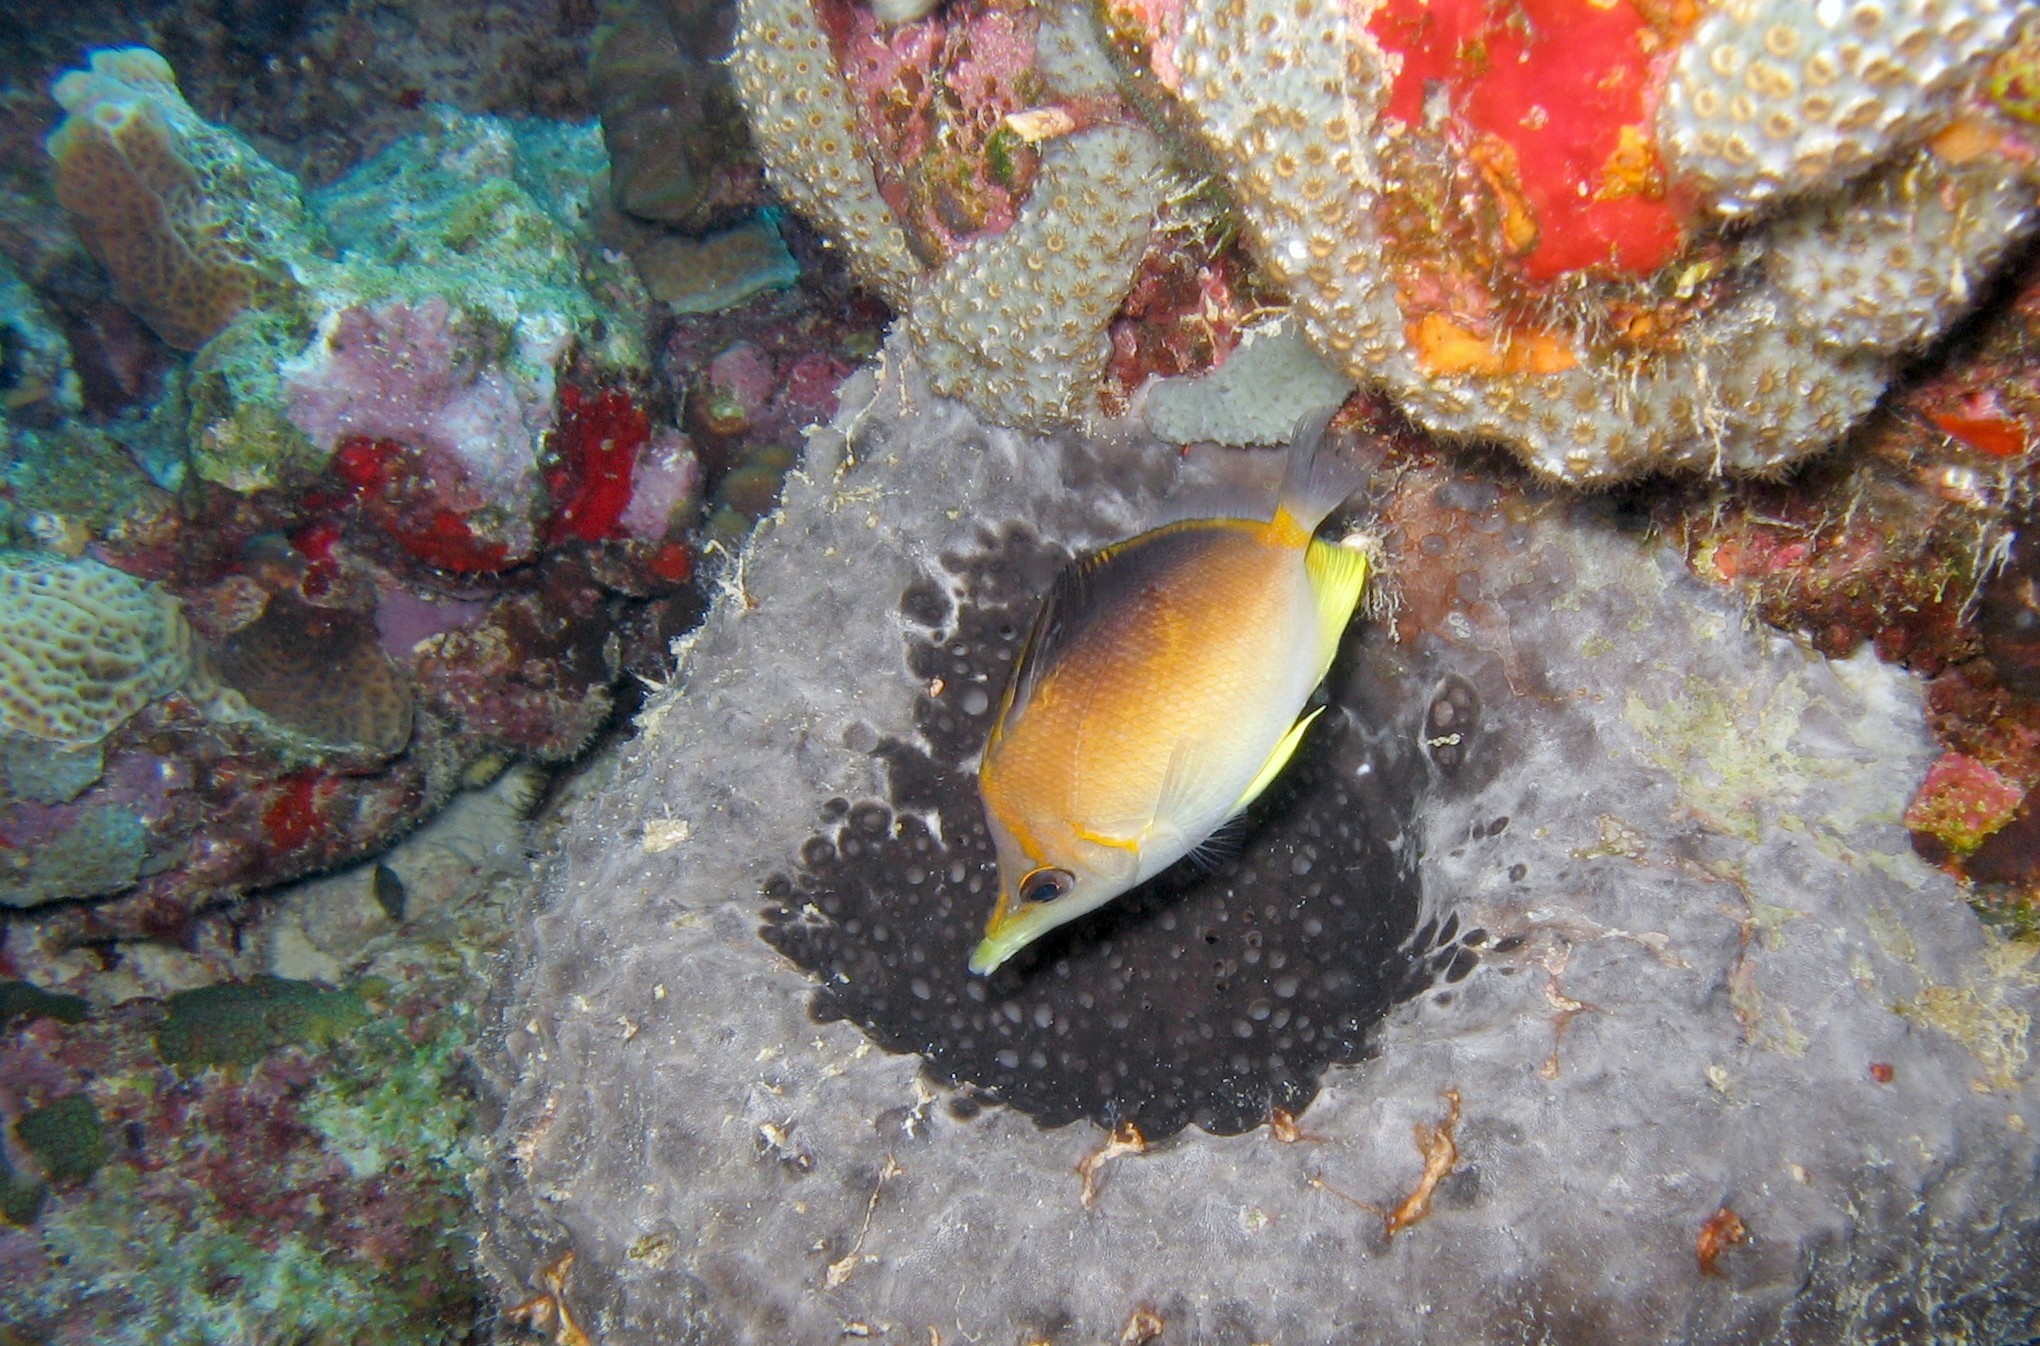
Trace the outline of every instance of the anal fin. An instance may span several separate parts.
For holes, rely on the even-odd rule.
[[[1320,706],[1297,720],[1278,742],[1252,781],[1230,811],[1229,816],[1236,816],[1253,803],[1283,769],[1294,754],[1310,724],[1323,712],[1324,707]]]

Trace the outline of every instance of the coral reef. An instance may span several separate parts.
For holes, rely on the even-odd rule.
[[[1673,59],[1657,116],[1668,173],[1705,191],[1724,213],[1746,214],[1777,198],[1840,185],[1898,145],[1920,139],[1950,121],[1951,92],[1976,78],[1993,53],[2005,46],[2018,16],[2016,5],[1987,0],[1946,8],[1913,0],[1896,5],[1814,8],[1770,2],[1702,14]]]
[[[896,308],[905,302],[920,271],[898,219],[880,194],[878,183],[859,150],[863,138],[836,61],[809,5],[802,0],[747,0],[740,10],[740,24],[731,57],[732,69],[770,181],[783,197],[828,236],[848,249],[860,277]]]
[[[800,268],[783,240],[775,210],[761,213],[761,217],[698,238],[634,225],[614,216],[604,220],[603,237],[628,253],[649,294],[677,314],[715,313],[736,307],[762,292],[786,288],[800,279]]]
[[[215,709],[215,714],[251,713],[263,717],[271,734],[296,739],[309,750],[387,758],[402,752],[412,732],[413,708],[411,686],[385,652],[372,618],[357,612],[315,607],[285,591],[270,599],[261,616],[236,630],[213,652],[212,666],[237,702],[232,710]]]
[[[991,3],[951,7],[940,31],[914,24],[883,31],[869,11],[850,9],[840,55],[806,0],[752,0],[742,6],[733,65],[771,181],[791,203],[847,251],[859,276],[899,311],[940,392],[963,398],[1004,423],[1045,428],[1082,422],[1094,414],[1110,347],[1107,328],[1134,276],[1170,180],[1161,143],[1143,127],[1112,121],[1110,72],[1093,49],[1081,14],[1036,15],[1025,5]],[[1059,110],[1061,133],[1037,152],[1012,124],[1044,89],[1087,109],[1088,126]]]
[[[934,389],[997,410],[1011,424],[1043,428],[1082,422],[1090,415],[1111,349],[1106,330],[1147,245],[1152,218],[1161,201],[1164,162],[1156,139],[1139,128],[1106,126],[1055,142],[1043,150],[1035,190],[1006,231],[973,241],[914,291],[904,315],[904,327],[927,362]]]
[[[426,459],[432,477],[445,481],[443,506],[516,562],[532,555],[534,517],[543,511],[538,468],[565,375],[604,383],[642,382],[647,363],[633,309],[643,301],[627,271],[582,244],[589,181],[600,171],[600,149],[592,130],[527,126],[442,114],[422,136],[405,140],[313,197],[313,208],[342,252],[337,260],[299,263],[303,292],[289,308],[239,324],[198,354],[187,395],[198,473],[241,491],[286,483],[316,469],[352,437],[398,440]]]
[[[0,566],[24,631],[13,647],[14,706],[0,757],[1,898],[12,905],[109,898],[48,913],[43,933],[58,942],[185,934],[204,906],[374,851],[439,807],[477,764],[512,756],[557,763],[578,753],[608,721],[624,664],[655,677],[691,613],[701,469],[657,388],[645,339],[646,298],[627,268],[589,237],[602,156],[596,128],[506,122],[436,109],[423,130],[313,193],[183,103],[161,58],[133,49],[105,53],[61,82],[72,120],[48,141],[60,187],[106,131],[140,126],[188,175],[119,217],[202,259],[210,239],[239,270],[178,334],[162,318],[190,288],[162,258],[134,270],[101,247],[121,294],[193,356],[164,366],[158,403],[121,409],[103,427],[49,420],[6,425],[10,493],[0,508],[10,539],[43,550]],[[24,341],[22,371],[40,403],[61,408],[64,371]]]
[[[1549,130],[1556,97],[1510,141],[1481,138],[1473,121],[1464,155],[1501,181],[1491,221],[1500,238],[1484,248],[1453,231],[1484,216],[1431,197],[1444,220],[1426,219],[1408,207],[1455,180],[1452,168],[1427,189],[1431,131],[1398,115],[1398,94],[1422,73],[1421,62],[1388,79],[1398,8],[1384,7],[1364,31],[1337,5],[1290,6],[1190,5],[1172,49],[1180,108],[1226,171],[1259,257],[1288,287],[1312,339],[1355,380],[1382,384],[1430,430],[1509,444],[1537,470],[1579,485],[1683,466],[1716,472],[1772,470],[1830,445],[1874,404],[1898,356],[1934,336],[1967,304],[2005,247],[2031,225],[2033,186],[2020,175],[2032,156],[2005,122],[1966,123],[1963,134],[1902,155],[1833,202],[1814,194],[1730,248],[1696,205],[1677,248],[1614,249],[1611,260],[1536,260],[1544,238],[1579,238],[1580,225],[1523,194],[1552,174],[1520,148],[1528,137],[1549,152],[1565,141]],[[1637,82],[1645,21],[1624,6],[1632,24],[1626,80]],[[1637,109],[1588,102],[1576,113],[1626,125]],[[1526,37],[1492,48],[1511,78]],[[1580,181],[1589,202],[1636,194]],[[1577,60],[1569,45],[1535,41],[1553,60]],[[1656,188],[1674,206],[1684,185],[1674,176]],[[1907,296],[1903,308],[1882,306],[1895,290]],[[1594,273],[1611,265],[1619,278],[1597,283]],[[1376,146],[1382,125],[1403,128]]]
[[[460,1138],[473,1104],[457,1082],[471,1018],[374,980],[347,991],[270,979],[204,988],[156,1002],[136,1001],[66,1021],[31,1014],[0,1037],[0,1110],[13,1180],[34,1194],[11,1209],[15,1227],[0,1227],[0,1255],[9,1267],[8,1326],[38,1339],[133,1343],[178,1339],[364,1339],[451,1343],[467,1339],[480,1302],[460,1225],[472,1156]]]
[[[0,518],[1,573],[86,578],[161,618],[143,637],[18,643],[17,665],[111,673],[62,734],[0,701],[0,900],[10,904],[0,1006],[0,1257],[12,1293],[5,1337],[455,1340],[524,1325],[560,1340],[965,1335],[1212,1341],[1390,1335],[1804,1341],[2034,1333],[2033,1207],[2028,1044],[2040,899],[2040,548],[2031,547],[2037,28],[2004,0],[1846,7],[1266,0],[609,3],[533,0],[473,13],[401,0],[145,0],[112,18],[91,0],[32,34],[0,15],[21,94],[0,93]],[[1353,634],[1316,736],[1236,854],[1130,901],[987,981],[964,974],[988,870],[969,767],[1013,644],[1056,556],[1263,486],[1267,456],[1176,447],[1269,441],[1355,387],[1401,611]],[[613,733],[650,687],[639,740],[558,787],[581,802],[521,959],[497,958],[508,921],[449,895],[530,872],[520,818],[552,764]],[[1429,437],[1500,442],[1546,477],[1595,486],[1670,468],[1774,474],[1849,431],[1849,448],[1787,481],[1696,483],[1581,502]],[[505,968],[500,1145],[478,1146],[464,1060],[485,975]],[[89,22],[177,59],[107,53],[67,79],[68,128],[36,100]],[[467,1183],[484,1195],[493,1294],[466,1274]],[[732,89],[801,222],[764,208]],[[351,869],[451,799],[445,831]],[[77,210],[101,268],[65,237],[45,176]],[[721,593],[676,678],[667,647]],[[318,869],[272,902],[231,899]],[[1750,628],[1743,602],[1805,645]]]
[[[138,941],[68,951],[12,922],[0,947],[0,1264],[8,1266],[6,1327],[39,1340],[119,1343],[195,1339],[463,1342],[486,1340],[485,1295],[472,1272],[467,1186],[483,1156],[469,1059],[494,962],[531,878],[526,820],[540,773],[513,766],[491,787],[472,791],[373,865],[285,888],[273,901],[201,917],[183,948]],[[397,916],[371,896],[375,875],[407,893]],[[84,993],[51,994],[15,977]]]
[[[1402,565],[1396,623],[1357,626],[1329,690],[1342,722],[1328,750],[1365,753],[1375,771],[1299,780],[1298,819],[1334,815],[1326,793],[1415,778],[1407,825],[1374,838],[1415,869],[1417,916],[1385,958],[1290,964],[1329,997],[1337,979],[1384,976],[1435,939],[1460,945],[1437,985],[1386,1015],[1360,1063],[1330,1066],[1301,1118],[1264,1082],[1265,1128],[1152,1143],[1140,1122],[1041,1128],[1028,1118],[1110,1113],[1114,995],[1234,975],[1251,982],[1248,898],[1263,950],[1303,951],[1270,931],[1321,877],[1292,863],[1184,880],[1230,918],[1167,929],[1168,903],[991,985],[944,969],[946,926],[974,924],[985,903],[966,748],[1021,601],[1048,581],[1029,565],[1267,482],[1268,455],[1173,455],[1145,441],[1038,439],[986,427],[927,391],[900,340],[877,380],[860,377],[702,631],[676,684],[650,706],[611,783],[571,821],[505,1017],[503,1146],[516,1162],[492,1177],[486,1258],[510,1303],[545,1294],[619,1343],[699,1336],[969,1333],[1111,1341],[1138,1321],[1186,1342],[1400,1336],[1417,1320],[1438,1339],[1822,1342],[1935,1335],[2024,1340],[2040,1323],[2031,1256],[2040,1209],[2031,1183],[2033,1083],[2025,1038],[2036,995],[2030,948],[1993,937],[1947,878],[1912,855],[1899,804],[1936,758],[1915,682],[1866,655],[1836,662],[1747,624],[1739,602],[1687,576],[1615,501],[1577,501],[1404,444],[1378,487],[1376,528]],[[1274,1004],[1168,1049],[1186,1078],[1273,1043]],[[807,978],[753,936],[755,891],[786,874],[765,915],[776,943],[822,954]],[[1013,522],[1011,550],[990,549],[957,499]],[[1921,1201],[1951,1217],[1920,1227]]]
[[[938,388],[1006,424],[1041,428],[1083,420],[1099,410],[1090,354],[1102,314],[1130,301],[1142,254],[1206,297],[1215,332],[1237,326],[1216,250],[1182,249],[1177,225],[1201,215],[1245,236],[1263,287],[1282,292],[1317,352],[1354,384],[1381,388],[1434,434],[1505,444],[1541,474],[1593,486],[1656,472],[1771,473],[1834,444],[1871,409],[1903,361],[1950,328],[2035,221],[2036,142],[2014,91],[2019,11],[1995,0],[1942,9],[1753,7],[1698,16],[1666,7],[1547,0],[1506,12],[1481,3],[1348,5],[1234,0],[1094,5],[1123,79],[1105,64],[1082,11],[979,0],[890,29],[828,0],[757,0],[741,9],[737,77],[774,186],[850,254],[859,274],[904,313]],[[1110,134],[1133,180],[1073,165]],[[1051,375],[1016,353],[1067,342]],[[1221,438],[1237,430],[1223,417],[1181,438]],[[1219,204],[1196,206],[1196,175],[1212,178]],[[1213,364],[1231,353],[1229,332],[1203,354]],[[1054,245],[1066,236],[1092,240],[1072,258]],[[1106,181],[1096,198],[1070,190],[1076,180]]]
[[[9,421],[26,415],[47,421],[64,414],[74,414],[83,407],[82,385],[73,366],[68,343],[37,296],[4,257],[0,257],[0,411]]]
[[[473,113],[586,122],[596,111],[585,76],[585,57],[596,6],[583,0],[499,0],[481,22],[473,9],[414,0],[323,0],[281,7],[252,0],[21,0],[0,17],[0,37],[13,90],[38,91],[81,52],[97,47],[147,43],[171,62],[193,107],[234,131],[295,177],[322,185],[424,125],[424,106],[438,102]]]
[[[848,282],[826,253],[803,258],[801,289],[773,295],[733,311],[680,315],[669,331],[660,363],[668,382],[685,396],[688,451],[699,460],[704,544],[735,549],[756,521],[772,509],[784,477],[796,462],[805,428],[831,419],[837,408],[837,388],[855,365],[876,351],[887,314]]]

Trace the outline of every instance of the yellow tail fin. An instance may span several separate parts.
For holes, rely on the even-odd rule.
[[[1363,592],[1370,572],[1369,554],[1363,549],[1321,540],[1312,540],[1304,558],[1319,618],[1319,647],[1322,662],[1319,677],[1329,668],[1331,658]]]

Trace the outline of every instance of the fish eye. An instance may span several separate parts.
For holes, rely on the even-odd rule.
[[[1054,901],[1069,893],[1074,886],[1075,875],[1066,870],[1044,866],[1032,871],[1023,878],[1018,886],[1020,901],[1024,904],[1036,904]]]

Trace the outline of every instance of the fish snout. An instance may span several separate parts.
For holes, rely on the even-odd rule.
[[[1002,870],[998,897],[986,927],[986,934],[972,955],[968,966],[973,973],[986,976],[1045,931],[1071,917],[1057,914],[1056,907],[1071,897],[1077,886],[1077,876],[1068,870],[1052,865],[1037,865],[1009,885]]]

